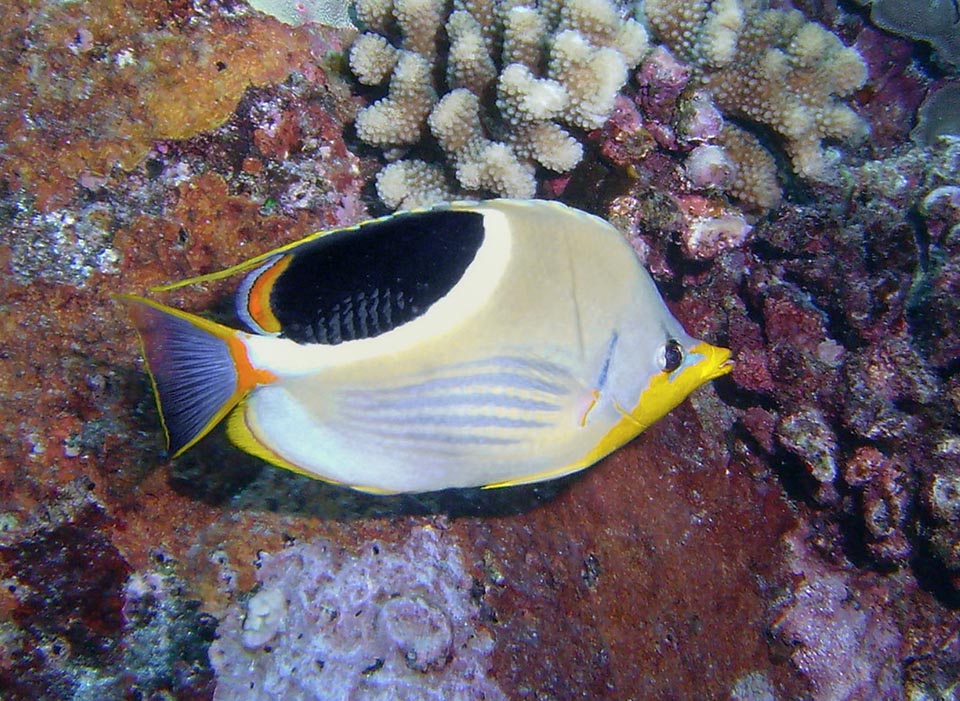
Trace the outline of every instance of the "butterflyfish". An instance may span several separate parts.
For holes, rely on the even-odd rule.
[[[141,297],[125,296],[139,337],[172,457],[181,455],[226,418],[228,437],[241,449],[275,465],[319,479],[374,493],[420,492],[459,487],[500,487],[553,479],[586,468],[637,436],[701,385],[732,370],[729,351],[690,337],[667,308],[653,281],[623,236],[603,219],[555,202],[503,200],[455,202],[420,211],[407,211],[352,226],[317,233],[222,271],[155,289],[160,291],[246,272],[236,297],[237,314],[250,330],[237,330]]]

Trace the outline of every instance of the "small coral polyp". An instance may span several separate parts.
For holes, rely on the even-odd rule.
[[[360,82],[369,85],[389,84],[385,96],[360,112],[355,123],[360,139],[398,158],[381,171],[377,184],[379,196],[389,207],[415,207],[465,194],[526,198],[536,195],[538,168],[567,173],[580,162],[584,149],[571,131],[597,129],[605,123],[628,76],[648,51],[646,30],[634,19],[624,20],[610,0],[542,0],[538,3],[515,0],[357,0],[357,14],[365,29],[352,46],[349,65]],[[414,157],[414,148],[425,146],[428,132],[444,155],[446,166]]]

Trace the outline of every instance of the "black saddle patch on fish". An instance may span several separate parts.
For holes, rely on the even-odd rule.
[[[389,331],[423,314],[457,284],[475,257],[484,240],[484,217],[478,212],[442,210],[401,214],[322,236],[291,251],[293,257],[286,269],[275,279],[270,294],[270,307],[280,326],[280,335],[300,343],[338,344],[342,342],[373,337]]]

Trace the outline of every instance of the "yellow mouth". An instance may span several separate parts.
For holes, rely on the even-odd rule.
[[[654,375],[647,386],[641,393],[639,400],[631,413],[634,424],[642,430],[663,416],[680,403],[691,393],[699,387],[708,382],[731,372],[734,366],[730,350],[701,342],[689,349],[689,357],[700,356],[689,366],[682,368],[671,374],[661,372]]]
[[[731,350],[711,345],[704,342],[692,347],[691,352],[703,355],[704,359],[700,364],[702,383],[715,379],[730,373],[734,367],[734,361],[731,360]]]

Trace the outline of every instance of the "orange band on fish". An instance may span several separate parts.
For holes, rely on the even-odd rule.
[[[282,325],[273,312],[270,302],[271,296],[275,283],[293,260],[293,256],[286,255],[269,262],[250,275],[240,291],[241,298],[244,303],[238,306],[245,310],[247,316],[244,320],[256,327],[263,333],[270,334],[277,334],[282,330]]]
[[[581,428],[585,426],[590,412],[594,409],[598,402],[600,397],[600,392],[594,388],[591,393],[591,398],[587,407],[583,413],[578,423]]]
[[[246,344],[238,337],[234,336],[226,340],[230,353],[235,365],[237,374],[237,391],[243,393],[247,392],[262,384],[268,384],[276,380],[277,376],[268,370],[254,367],[250,361]]]

